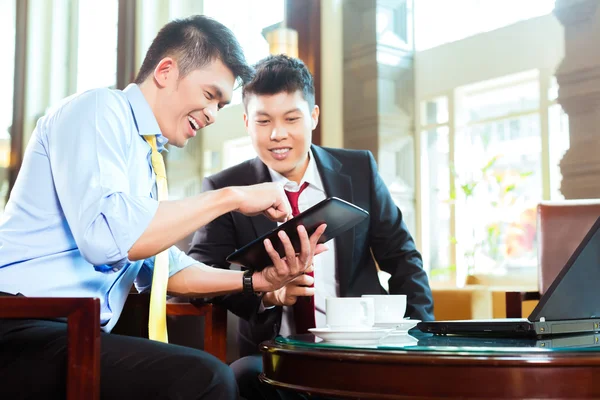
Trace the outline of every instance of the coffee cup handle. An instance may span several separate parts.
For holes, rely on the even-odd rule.
[[[366,300],[362,299],[361,302],[362,309],[363,311],[361,320],[361,324],[368,326],[369,324],[369,304]]]

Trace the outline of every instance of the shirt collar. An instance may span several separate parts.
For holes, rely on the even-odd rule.
[[[134,118],[138,132],[140,136],[155,135],[157,143],[157,148],[159,152],[166,151],[165,146],[168,141],[168,139],[162,135],[160,128],[151,108],[137,84],[133,83],[127,86],[123,91],[129,102]]]
[[[300,187],[307,181],[310,185],[319,190],[325,192],[321,181],[319,178],[318,171],[314,157],[311,150],[309,150],[309,162],[307,168],[303,177],[301,180],[299,185],[295,182],[291,181],[279,173],[275,171],[270,168],[268,168],[272,181],[276,183],[281,183],[286,190],[293,191],[298,191]]]

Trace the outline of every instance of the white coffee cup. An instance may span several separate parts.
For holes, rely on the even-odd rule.
[[[370,329],[374,324],[374,299],[357,297],[344,297],[340,298],[334,297],[328,297],[326,300],[326,323],[328,327],[334,330],[359,330]]]
[[[363,295],[363,298],[371,298],[374,302],[374,324],[387,323],[397,323],[402,321],[406,312],[407,296],[405,295]]]

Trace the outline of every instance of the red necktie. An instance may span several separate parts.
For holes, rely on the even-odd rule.
[[[293,307],[296,330],[297,334],[307,333],[309,328],[313,328],[316,326],[315,321],[315,311],[314,296],[308,297],[299,297]],[[303,190],[308,186],[308,182],[305,182],[297,192],[285,191],[292,209],[292,214],[295,218],[300,212],[298,206],[298,199]],[[313,272],[310,272],[306,275],[314,276]]]

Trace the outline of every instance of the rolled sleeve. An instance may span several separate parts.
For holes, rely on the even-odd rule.
[[[195,264],[199,264],[199,262],[186,254],[175,246],[172,246],[169,250],[169,261],[170,259],[169,268],[169,275],[170,277],[182,270],[190,266]]]
[[[169,277],[190,266],[199,263],[198,261],[188,256],[174,245],[167,250],[169,254]],[[140,292],[148,292],[151,287],[155,257],[150,258],[145,260],[135,282],[136,289]]]
[[[144,197],[132,197],[122,193],[114,193],[97,202],[81,216],[83,220],[91,221],[78,242],[79,249],[85,259],[95,266],[106,265],[112,266],[113,271],[122,260],[127,259],[129,250],[146,229],[157,211],[158,201]]]
[[[118,268],[126,263],[128,251],[145,230],[156,213],[158,201],[130,193],[129,170],[129,160],[132,137],[129,124],[131,112],[127,104],[108,90],[94,90],[79,96],[62,108],[61,113],[57,115],[47,136],[45,146],[49,159],[58,199],[76,244],[83,257],[100,271]]]

